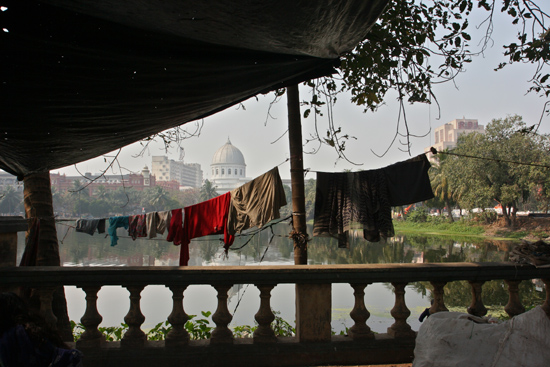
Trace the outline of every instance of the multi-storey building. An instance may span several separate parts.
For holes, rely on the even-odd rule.
[[[113,191],[121,187],[132,188],[138,191],[142,191],[148,187],[161,186],[168,188],[167,185],[157,185],[155,177],[151,173],[146,165],[141,172],[122,175],[109,175],[93,174],[89,172],[85,173],[84,177],[80,176],[67,176],[66,174],[54,173],[50,173],[50,178],[52,189],[58,192],[63,193],[78,187],[85,187],[90,196],[95,196],[97,191],[100,186],[104,187],[106,190]],[[180,187],[176,182],[176,190]],[[75,185],[76,180],[79,184]]]
[[[165,156],[152,156],[152,166],[151,170],[153,175],[155,175],[158,181],[168,181],[175,180],[182,186],[198,188],[202,185],[203,173],[200,164],[194,163],[184,163],[181,161],[176,161]]]
[[[484,125],[480,125],[477,119],[456,119],[439,127],[434,130],[434,142],[432,146],[438,151],[449,149],[456,147],[458,139],[461,135],[473,133],[471,132],[485,133]],[[429,152],[431,147],[425,148],[425,152]],[[429,158],[431,158],[431,154],[429,154]]]

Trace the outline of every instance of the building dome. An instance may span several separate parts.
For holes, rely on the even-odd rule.
[[[246,166],[245,162],[244,157],[240,150],[231,144],[231,143],[228,137],[227,143],[217,150],[213,157],[212,164],[213,165],[223,164],[224,165],[228,164],[233,165]]]
[[[217,188],[217,192],[221,194],[240,186],[246,182],[246,166],[244,157],[240,150],[231,144],[231,143],[228,137],[227,143],[217,150],[213,157],[211,167],[212,173],[211,180]]]

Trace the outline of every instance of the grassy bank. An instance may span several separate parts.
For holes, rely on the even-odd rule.
[[[421,233],[426,234],[449,235],[474,236],[484,236],[486,232],[484,226],[477,224],[479,223],[463,220],[453,222],[441,221],[442,220],[436,221],[418,222],[398,220],[393,221],[395,231],[403,233]]]
[[[460,219],[450,223],[447,218],[433,217],[427,217],[425,221],[407,220],[394,220],[393,222],[396,233],[423,234],[449,236],[482,237],[497,240],[517,240],[524,239],[530,241],[535,241],[540,239],[547,240],[550,236],[550,220],[544,219],[521,218],[517,220],[517,224],[513,227],[506,227],[503,220],[493,221],[488,224],[486,222],[479,220]]]

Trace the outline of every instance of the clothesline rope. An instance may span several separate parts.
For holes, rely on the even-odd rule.
[[[245,233],[235,234],[235,238],[242,237],[252,236],[245,244],[240,247],[236,248],[228,248],[234,251],[241,249],[249,243],[253,238],[256,234],[275,225],[279,224],[291,218],[291,216],[287,216],[261,228]],[[62,244],[71,229],[76,229],[76,226],[62,223],[57,224],[68,227],[67,231],[60,242]],[[163,240],[163,238],[157,238],[137,237],[136,239],[151,241],[156,241]],[[205,239],[196,238],[191,241],[197,242],[204,241],[212,241],[212,239],[203,238]],[[129,239],[132,238],[131,236],[119,235],[118,238],[125,238]],[[288,237],[285,235],[281,235],[273,234],[274,237]],[[105,238],[107,238],[109,234],[105,234]],[[63,221],[68,221],[67,219]],[[75,221],[75,219],[71,221]]]
[[[272,236],[267,245],[261,258],[260,259],[259,264],[261,264],[269,248],[269,247],[273,240],[275,236],[275,234],[273,232],[272,225],[268,226],[271,230]],[[236,305],[234,310],[233,314],[234,316],[236,312],[245,293],[247,289],[250,284],[247,284]],[[273,225],[281,222],[283,221],[278,221],[278,222],[273,224]],[[243,244],[243,246],[241,248],[245,246]]]
[[[550,166],[536,163],[530,163],[514,161],[497,158],[483,157],[476,156],[464,154],[455,153],[448,151],[437,151],[437,149],[431,146],[430,152],[435,155],[440,154],[453,155],[453,156],[469,158],[484,160],[499,162],[509,163],[521,165],[540,167],[549,169]]]

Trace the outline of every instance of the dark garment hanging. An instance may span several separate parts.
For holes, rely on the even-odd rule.
[[[147,237],[146,226],[146,217],[144,213],[140,215],[130,216],[129,219],[129,223],[128,234],[134,241],[138,237]]]
[[[146,222],[148,238],[150,239],[155,238],[159,234],[164,234],[165,230],[170,227],[171,215],[171,211],[163,211],[161,212],[156,212],[146,213]]]
[[[430,199],[434,197],[428,175],[430,164],[425,155],[423,154],[408,160],[397,163],[384,168],[359,172],[337,173],[317,173],[317,181],[313,236],[330,236],[338,239],[339,247],[349,247],[347,232],[351,229],[363,229],[364,237],[367,241],[376,242],[382,238],[393,237],[394,231],[391,216],[391,207],[416,203]]]
[[[256,227],[260,228],[267,223],[280,217],[279,209],[287,204],[283,184],[277,166],[269,171],[249,182],[231,191],[231,202],[228,219],[228,232],[233,235],[241,232],[252,227]]]
[[[90,235],[94,234],[96,230],[100,233],[105,233],[105,219],[78,219],[76,222],[76,226],[75,230],[78,232],[86,233]]]
[[[328,236],[338,239],[339,247],[349,248],[348,231],[355,229],[363,229],[365,239],[372,242],[378,242],[382,238],[394,236],[393,224],[391,218],[391,206],[389,202],[386,178],[381,170],[368,171],[336,173],[317,173],[313,236]]]
[[[431,165],[424,153],[415,157],[405,161],[396,163],[382,169],[386,177],[388,188],[390,202],[391,206],[396,206],[407,205],[428,200],[434,197],[429,178],[428,171]]]

